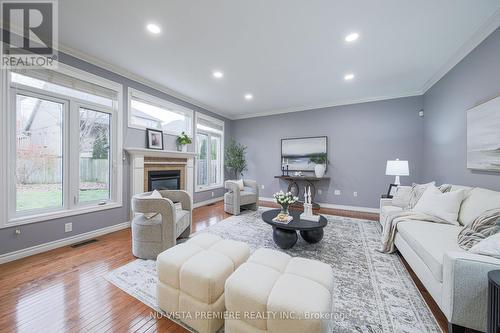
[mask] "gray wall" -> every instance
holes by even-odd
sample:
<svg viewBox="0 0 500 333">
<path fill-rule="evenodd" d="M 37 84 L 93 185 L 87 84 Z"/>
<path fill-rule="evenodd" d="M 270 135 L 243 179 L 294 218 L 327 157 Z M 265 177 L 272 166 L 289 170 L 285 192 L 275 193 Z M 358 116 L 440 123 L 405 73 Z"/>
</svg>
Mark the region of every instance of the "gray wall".
<svg viewBox="0 0 500 333">
<path fill-rule="evenodd" d="M 500 173 L 494 173 L 471 171 L 466 168 L 466 110 L 490 99 L 500 95 L 500 27 L 484 41 L 437 83 L 425 93 L 424 98 L 425 117 L 424 122 L 424 162 L 423 181 L 435 180 L 439 183 L 450 183 L 484 187 L 500 191 Z"/>
<path fill-rule="evenodd" d="M 123 164 L 123 207 L 104 211 L 86 214 L 65 218 L 51 220 L 14 227 L 0 229 L 0 254 L 6 253 L 45 243 L 118 224 L 129 220 L 130 179 L 130 167 L 128 158 Z M 201 112 L 225 121 L 226 132 L 230 134 L 230 121 L 201 108 L 180 100 L 154 89 L 66 54 L 59 53 L 61 62 L 122 84 L 124 89 L 124 111 L 123 120 L 124 146 L 146 147 L 145 131 L 134 129 L 129 129 L 127 125 L 128 106 L 127 99 L 127 88 L 130 87 L 179 104 L 187 107 L 197 112 Z M 198 202 L 211 199 L 214 191 L 214 197 L 223 196 L 224 188 L 195 193 L 193 201 Z M 175 150 L 175 136 L 165 135 L 164 140 L 166 149 Z M 64 223 L 73 222 L 73 232 L 64 233 Z M 21 228 L 21 235 L 15 236 L 14 232 L 16 228 Z M 188 151 L 194 151 L 194 145 L 190 145 Z M 229 140 L 229 135 L 226 135 L 226 140 Z"/>
<path fill-rule="evenodd" d="M 411 177 L 402 177 L 402 182 L 406 184 L 419 180 L 422 167 L 423 120 L 417 114 L 423 106 L 423 97 L 419 96 L 306 111 L 232 121 L 232 133 L 236 140 L 248 146 L 247 154 L 248 170 L 244 176 L 255 179 L 266 187 L 260 192 L 263 197 L 272 197 L 272 193 L 286 188 L 286 183 L 273 178 L 281 173 L 280 166 L 280 139 L 294 137 L 320 136 L 324 135 L 328 136 L 330 164 L 326 175 L 332 177 L 330 181 L 321 181 L 319 187 L 323 193 L 316 198 L 317 202 L 375 208 L 379 206 L 380 194 L 386 192 L 389 184 L 395 179 L 385 175 L 386 160 L 397 158 L 409 160 Z M 333 196 L 336 189 L 341 190 L 341 196 Z M 354 191 L 358 191 L 358 197 L 353 196 Z"/>
</svg>

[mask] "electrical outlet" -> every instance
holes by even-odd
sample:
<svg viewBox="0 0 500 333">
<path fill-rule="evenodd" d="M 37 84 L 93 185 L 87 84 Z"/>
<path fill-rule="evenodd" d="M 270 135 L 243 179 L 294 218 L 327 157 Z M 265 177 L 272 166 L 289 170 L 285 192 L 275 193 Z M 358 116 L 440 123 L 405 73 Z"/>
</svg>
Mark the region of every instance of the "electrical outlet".
<svg viewBox="0 0 500 333">
<path fill-rule="evenodd" d="M 358 192 L 354 191 L 356 192 L 353 192 L 353 196 L 356 197 L 358 196 Z"/>
<path fill-rule="evenodd" d="M 65 232 L 71 232 L 72 230 L 72 223 L 65 223 Z"/>
<path fill-rule="evenodd" d="M 335 190 L 334 193 L 334 195 L 338 195 L 336 196 L 341 195 L 341 191 L 339 190 Z"/>
<path fill-rule="evenodd" d="M 211 195 L 213 198 L 214 196 L 214 192 L 212 190 Z"/>
<path fill-rule="evenodd" d="M 320 195 L 322 194 L 322 189 L 318 189 L 317 191 L 319 196 Z"/>
<path fill-rule="evenodd" d="M 261 188 L 263 191 L 265 187 L 262 183 Z"/>
</svg>

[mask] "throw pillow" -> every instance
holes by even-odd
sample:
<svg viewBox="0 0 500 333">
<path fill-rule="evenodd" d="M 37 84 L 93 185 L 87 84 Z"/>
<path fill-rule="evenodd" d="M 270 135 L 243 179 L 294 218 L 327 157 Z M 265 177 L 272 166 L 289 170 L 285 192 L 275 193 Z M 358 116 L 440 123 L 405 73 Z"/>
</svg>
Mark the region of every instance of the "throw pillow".
<svg viewBox="0 0 500 333">
<path fill-rule="evenodd" d="M 160 192 L 156 190 L 154 190 L 151 194 L 150 196 L 146 197 L 146 199 L 161 199 L 162 197 L 162 196 Z M 146 219 L 150 219 L 154 217 L 160 213 L 145 213 L 147 214 L 143 214 Z"/>
<path fill-rule="evenodd" d="M 400 207 L 401 208 L 406 208 L 408 207 L 410 203 L 412 187 L 408 186 L 398 186 L 394 195 L 392 199 L 392 206 Z"/>
<path fill-rule="evenodd" d="M 413 209 L 415 211 L 437 217 L 451 224 L 457 225 L 459 224 L 457 220 L 461 204 L 464 198 L 464 191 L 458 191 L 443 193 L 437 188 L 433 186 L 429 186 L 425 191 Z"/>
<path fill-rule="evenodd" d="M 410 196 L 409 204 L 407 208 L 411 209 L 415 206 L 426 189 L 430 186 L 435 187 L 435 183 L 434 181 L 429 183 L 423 184 L 419 184 L 413 183 Z"/>
<path fill-rule="evenodd" d="M 499 232 L 486 238 L 482 240 L 475 245 L 470 248 L 469 252 L 471 253 L 490 256 L 500 259 L 500 234 Z"/>
<path fill-rule="evenodd" d="M 244 189 L 244 183 L 242 179 L 238 180 L 236 180 L 237 183 L 240 190 L 241 191 L 245 190 Z"/>
<path fill-rule="evenodd" d="M 452 189 L 452 184 L 443 184 L 438 187 L 441 192 L 444 193 L 450 192 Z M 466 194 L 464 190 L 464 198 Z"/>
<path fill-rule="evenodd" d="M 478 217 L 469 225 L 463 228 L 460 232 L 458 236 L 458 243 L 461 248 L 468 250 L 486 238 L 499 232 L 500 232 L 500 209 L 493 209 L 485 212 Z"/>
</svg>

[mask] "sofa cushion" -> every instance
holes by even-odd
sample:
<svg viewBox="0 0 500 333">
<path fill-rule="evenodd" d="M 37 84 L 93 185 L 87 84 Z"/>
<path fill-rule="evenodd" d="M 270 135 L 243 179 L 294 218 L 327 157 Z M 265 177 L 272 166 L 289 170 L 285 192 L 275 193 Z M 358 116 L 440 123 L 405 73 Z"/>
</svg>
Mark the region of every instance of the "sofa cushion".
<svg viewBox="0 0 500 333">
<path fill-rule="evenodd" d="M 426 265 L 438 281 L 442 282 L 443 278 L 443 259 L 445 252 L 452 251 L 466 252 L 458 246 L 457 237 L 462 227 L 451 225 L 420 221 L 404 221 L 397 224 L 397 230 L 400 235 L 412 248 L 415 252 Z"/>
<path fill-rule="evenodd" d="M 414 211 L 437 217 L 449 223 L 458 225 L 459 224 L 457 220 L 461 204 L 464 199 L 464 190 L 459 190 L 446 193 L 441 192 L 437 187 L 429 186 L 425 191 L 418 202 L 414 207 Z"/>
<path fill-rule="evenodd" d="M 401 185 L 396 188 L 396 191 L 392 199 L 392 206 L 400 207 L 402 208 L 406 208 L 410 205 L 410 201 L 412 194 L 412 187 L 410 186 L 401 186 Z"/>
<path fill-rule="evenodd" d="M 429 186 L 435 187 L 435 181 L 432 182 L 424 184 L 419 184 L 413 183 L 410 196 L 410 200 L 409 203 L 408 208 L 411 209 L 416 205 L 420 198 L 427 188 Z"/>
<path fill-rule="evenodd" d="M 482 188 L 475 188 L 470 191 L 465 199 L 462 203 L 460 212 L 459 217 L 459 222 L 463 225 L 469 225 L 479 216 L 486 211 L 491 209 L 500 208 L 500 192 L 490 190 Z"/>
<path fill-rule="evenodd" d="M 471 248 L 469 251 L 471 253 L 490 256 L 500 259 L 500 232 L 490 236 L 482 240 Z"/>
</svg>

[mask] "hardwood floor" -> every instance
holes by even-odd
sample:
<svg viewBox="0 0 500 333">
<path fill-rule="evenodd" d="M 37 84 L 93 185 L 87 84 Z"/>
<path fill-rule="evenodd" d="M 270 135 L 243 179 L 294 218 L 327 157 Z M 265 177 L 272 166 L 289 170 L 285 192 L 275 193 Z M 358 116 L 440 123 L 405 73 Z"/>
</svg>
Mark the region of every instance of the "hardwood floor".
<svg viewBox="0 0 500 333">
<path fill-rule="evenodd" d="M 0 332 L 158 332 L 179 333 L 188 331 L 173 322 L 158 316 L 153 310 L 108 282 L 103 277 L 106 273 L 135 259 L 131 253 L 131 243 L 130 228 L 97 238 L 100 241 L 75 248 L 68 246 L 5 264 L 0 265 Z M 193 220 L 194 231 L 199 231 L 232 215 L 225 213 L 221 202 L 215 204 L 194 209 Z M 425 289 L 409 270 L 429 306 L 435 315 L 444 332 L 448 332 L 446 319 Z M 322 209 L 321 213 L 375 220 L 379 218 L 377 214 L 352 212 L 328 209 Z M 261 202 L 265 206 L 276 207 L 271 203 Z"/>
</svg>

